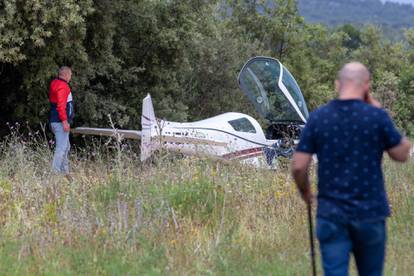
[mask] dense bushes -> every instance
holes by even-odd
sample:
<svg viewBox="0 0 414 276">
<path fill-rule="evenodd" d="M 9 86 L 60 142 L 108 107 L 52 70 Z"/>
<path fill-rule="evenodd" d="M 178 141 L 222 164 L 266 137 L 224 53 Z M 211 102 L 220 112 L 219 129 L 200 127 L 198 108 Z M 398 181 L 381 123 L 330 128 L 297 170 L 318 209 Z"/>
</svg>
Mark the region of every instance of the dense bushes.
<svg viewBox="0 0 414 276">
<path fill-rule="evenodd" d="M 224 1 L 147 1 L 125 0 L 119 1 L 97 0 L 74 0 L 61 2 L 41 1 L 22 1 L 4 0 L 0 6 L 0 135 L 7 133 L 5 122 L 26 121 L 33 126 L 46 121 L 48 108 L 47 92 L 50 79 L 54 77 L 58 67 L 63 64 L 72 65 L 74 72 L 72 86 L 76 100 L 77 116 L 76 125 L 88 125 L 107 126 L 107 113 L 120 127 L 139 128 L 141 100 L 148 92 L 153 96 L 157 116 L 175 120 L 194 120 L 228 111 L 239 111 L 255 115 L 252 107 L 244 98 L 237 85 L 236 76 L 244 61 L 253 55 L 271 55 L 281 60 L 297 78 L 311 109 L 323 104 L 335 95 L 332 84 L 340 64 L 352 59 L 358 59 L 367 64 L 373 72 L 377 95 L 398 118 L 399 124 L 410 134 L 412 117 L 406 106 L 411 93 L 409 79 L 413 77 L 414 46 L 413 31 L 407 30 L 405 38 L 402 42 L 388 42 L 378 28 L 371 26 L 358 29 L 350 25 L 331 30 L 319 25 L 306 23 L 298 13 L 296 0 L 277 0 L 270 6 L 259 1 L 228 0 Z"/>
</svg>

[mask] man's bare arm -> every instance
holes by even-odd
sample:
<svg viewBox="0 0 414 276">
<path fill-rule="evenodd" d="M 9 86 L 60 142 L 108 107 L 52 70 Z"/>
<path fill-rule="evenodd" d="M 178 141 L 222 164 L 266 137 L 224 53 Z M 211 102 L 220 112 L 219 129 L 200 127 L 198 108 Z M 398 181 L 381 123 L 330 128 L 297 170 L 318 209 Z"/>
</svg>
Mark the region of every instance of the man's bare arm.
<svg viewBox="0 0 414 276">
<path fill-rule="evenodd" d="M 395 161 L 402 162 L 406 162 L 410 156 L 411 144 L 407 138 L 405 137 L 403 137 L 400 143 L 396 146 L 392 148 L 387 151 L 390 158 L 394 160 Z"/>
<path fill-rule="evenodd" d="M 291 165 L 292 175 L 302 197 L 305 202 L 311 203 L 313 197 L 311 193 L 310 186 L 309 173 L 309 169 L 312 159 L 312 155 L 307 153 L 299 152 L 295 152 L 293 156 Z"/>
</svg>

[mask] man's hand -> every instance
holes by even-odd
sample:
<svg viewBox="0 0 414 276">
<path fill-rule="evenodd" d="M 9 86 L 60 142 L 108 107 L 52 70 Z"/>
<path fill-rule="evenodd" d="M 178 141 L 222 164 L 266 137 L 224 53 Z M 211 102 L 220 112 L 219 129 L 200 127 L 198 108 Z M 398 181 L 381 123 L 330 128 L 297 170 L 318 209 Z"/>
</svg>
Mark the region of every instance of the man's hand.
<svg viewBox="0 0 414 276">
<path fill-rule="evenodd" d="M 312 203 L 314 197 L 310 189 L 310 184 L 309 175 L 308 171 L 312 160 L 312 154 L 305 153 L 301 152 L 295 152 L 293 156 L 292 161 L 291 167 L 292 175 L 302 198 L 306 203 Z"/>
<path fill-rule="evenodd" d="M 70 126 L 68 122 L 68 120 L 67 122 L 66 120 L 62 122 L 63 126 L 64 132 L 70 132 Z"/>
<path fill-rule="evenodd" d="M 366 98 L 366 102 L 371 105 L 373 105 L 373 106 L 378 108 L 382 108 L 382 107 L 381 103 L 377 100 L 370 94 L 368 94 Z"/>
<path fill-rule="evenodd" d="M 305 186 L 307 187 L 303 190 L 300 189 L 299 191 L 302 199 L 303 199 L 305 203 L 310 204 L 314 203 L 315 197 L 312 192 L 310 188 L 310 186 Z"/>
</svg>

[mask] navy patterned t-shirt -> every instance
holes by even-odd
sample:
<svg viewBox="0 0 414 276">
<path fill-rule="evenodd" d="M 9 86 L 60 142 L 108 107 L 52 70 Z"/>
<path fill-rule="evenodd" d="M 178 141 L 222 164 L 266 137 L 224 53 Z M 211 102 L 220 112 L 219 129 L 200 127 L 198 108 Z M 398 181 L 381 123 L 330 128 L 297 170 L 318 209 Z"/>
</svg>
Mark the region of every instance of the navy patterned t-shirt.
<svg viewBox="0 0 414 276">
<path fill-rule="evenodd" d="M 402 138 L 386 111 L 375 107 L 360 100 L 334 100 L 312 113 L 301 135 L 300 141 L 296 151 L 317 155 L 318 163 L 318 217 L 350 219 L 381 219 L 389 216 L 390 212 L 381 168 L 383 152 L 399 144 Z"/>
</svg>

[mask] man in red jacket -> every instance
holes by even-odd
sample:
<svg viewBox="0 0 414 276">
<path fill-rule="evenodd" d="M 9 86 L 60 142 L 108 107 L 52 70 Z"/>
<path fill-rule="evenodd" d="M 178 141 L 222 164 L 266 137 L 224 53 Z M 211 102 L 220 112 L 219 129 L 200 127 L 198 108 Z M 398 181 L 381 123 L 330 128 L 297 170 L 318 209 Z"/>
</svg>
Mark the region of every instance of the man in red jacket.
<svg viewBox="0 0 414 276">
<path fill-rule="evenodd" d="M 69 164 L 68 155 L 70 148 L 69 134 L 70 130 L 70 125 L 74 117 L 74 112 L 72 94 L 68 83 L 70 82 L 72 74 L 71 68 L 64 66 L 59 69 L 58 77 L 51 82 L 49 92 L 49 99 L 51 107 L 49 118 L 51 128 L 55 136 L 56 146 L 52 166 L 53 172 L 69 175 Z"/>
</svg>

